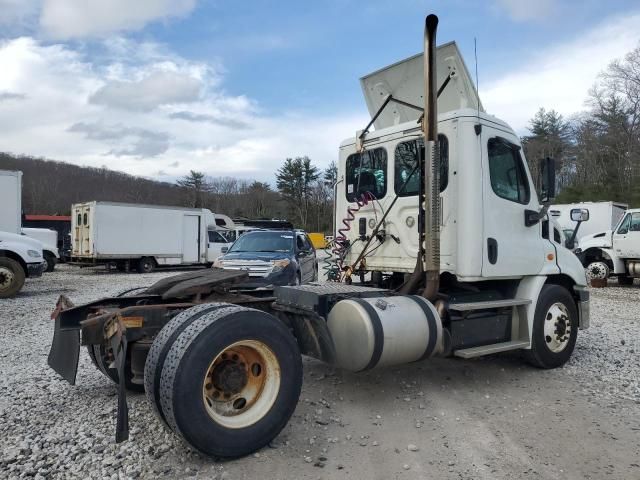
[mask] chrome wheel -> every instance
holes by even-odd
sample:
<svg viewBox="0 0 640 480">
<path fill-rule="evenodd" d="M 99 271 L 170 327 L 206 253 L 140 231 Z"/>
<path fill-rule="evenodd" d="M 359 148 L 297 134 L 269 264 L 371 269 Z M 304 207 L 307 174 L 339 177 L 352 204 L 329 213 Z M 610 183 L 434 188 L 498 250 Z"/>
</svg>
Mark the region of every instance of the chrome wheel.
<svg viewBox="0 0 640 480">
<path fill-rule="evenodd" d="M 602 262 L 593 262 L 588 265 L 586 270 L 586 274 L 589 279 L 604 279 L 608 278 L 610 272 L 609 268 L 606 263 Z"/>
<path fill-rule="evenodd" d="M 0 290 L 5 290 L 11 287 L 15 276 L 13 271 L 6 267 L 0 265 Z"/>
<path fill-rule="evenodd" d="M 570 340 L 572 326 L 570 317 L 566 306 L 562 303 L 554 303 L 549 309 L 545 317 L 544 328 L 544 332 L 546 345 L 549 350 L 554 353 L 560 352 L 566 348 Z"/>
<path fill-rule="evenodd" d="M 272 407 L 279 392 L 281 376 L 280 365 L 273 351 L 265 344 L 256 340 L 243 340 L 235 343 L 224 349 L 213 361 L 208 368 L 203 384 L 203 397 L 207 412 L 214 421 L 227 428 L 244 428 L 254 424 L 264 417 Z"/>
</svg>

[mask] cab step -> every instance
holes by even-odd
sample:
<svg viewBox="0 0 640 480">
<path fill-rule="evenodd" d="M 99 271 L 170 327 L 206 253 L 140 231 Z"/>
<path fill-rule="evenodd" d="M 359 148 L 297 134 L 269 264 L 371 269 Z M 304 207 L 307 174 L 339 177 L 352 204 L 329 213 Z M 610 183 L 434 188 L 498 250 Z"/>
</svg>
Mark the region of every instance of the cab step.
<svg viewBox="0 0 640 480">
<path fill-rule="evenodd" d="M 449 310 L 463 311 L 480 310 L 501 308 L 526 305 L 531 304 L 531 299 L 521 299 L 515 298 L 513 299 L 507 299 L 471 302 L 466 302 L 452 303 L 448 305 Z"/>
<path fill-rule="evenodd" d="M 454 356 L 455 356 L 467 359 L 491 354 L 524 348 L 529 346 L 529 342 L 517 340 L 507 342 L 494 344 L 475 347 L 458 350 L 454 351 Z"/>
</svg>

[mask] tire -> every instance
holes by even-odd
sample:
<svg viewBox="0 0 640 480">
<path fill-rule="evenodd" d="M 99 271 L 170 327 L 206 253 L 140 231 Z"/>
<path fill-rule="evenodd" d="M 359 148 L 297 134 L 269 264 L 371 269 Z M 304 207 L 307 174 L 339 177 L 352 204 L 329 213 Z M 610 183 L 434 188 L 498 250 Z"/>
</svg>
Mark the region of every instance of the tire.
<svg viewBox="0 0 640 480">
<path fill-rule="evenodd" d="M 538 298 L 534 318 L 531 346 L 531 350 L 524 350 L 525 357 L 529 363 L 538 368 L 550 369 L 560 367 L 568 361 L 574 349 L 577 337 L 578 327 L 578 314 L 575 301 L 570 293 L 563 287 L 556 285 L 544 285 Z"/>
<path fill-rule="evenodd" d="M 43 254 L 46 262 L 47 263 L 46 272 L 53 272 L 57 263 L 57 261 L 56 256 L 49 252 L 44 252 Z"/>
<path fill-rule="evenodd" d="M 138 273 L 149 273 L 153 272 L 156 266 L 155 261 L 152 257 L 143 257 L 138 261 L 136 269 Z"/>
<path fill-rule="evenodd" d="M 20 264 L 16 261 L 7 257 L 0 257 L 0 298 L 9 298 L 15 296 L 20 291 L 24 284 L 25 280 L 25 272 Z"/>
<path fill-rule="evenodd" d="M 159 387 L 162 368 L 169 349 L 176 339 L 192 322 L 206 314 L 224 307 L 229 307 L 233 305 L 226 303 L 210 303 L 195 306 L 183 311 L 176 316 L 161 329 L 154 339 L 146 359 L 144 373 L 144 387 L 147 398 L 152 405 L 157 415 L 161 420 L 165 426 L 169 427 L 164 417 L 160 403 L 160 392 Z"/>
<path fill-rule="evenodd" d="M 100 372 L 101 372 L 115 384 L 119 384 L 119 378 L 117 370 L 114 368 L 109 368 L 106 358 L 105 350 L 102 345 L 87 345 L 86 347 L 92 362 Z M 130 359 L 130 350 L 128 351 L 125 367 L 125 372 L 126 376 L 125 381 L 125 386 L 128 391 L 138 393 L 144 392 L 144 386 L 132 382 L 133 374 L 131 370 Z"/>
<path fill-rule="evenodd" d="M 620 285 L 625 285 L 630 286 L 628 285 L 633 285 L 634 281 L 634 277 L 626 276 L 624 276 L 622 275 L 617 277 L 619 286 Z"/>
<path fill-rule="evenodd" d="M 604 262 L 600 261 L 596 261 L 590 263 L 586 268 L 586 275 L 589 280 L 594 279 L 607 279 L 610 274 L 610 269 L 608 265 Z"/>
<path fill-rule="evenodd" d="M 204 454 L 216 457 L 237 457 L 248 454 L 266 445 L 280 433 L 293 413 L 299 398 L 302 380 L 302 366 L 300 353 L 296 341 L 284 324 L 271 315 L 261 311 L 237 306 L 232 306 L 207 313 L 196 319 L 175 338 L 164 361 L 160 378 L 160 396 L 163 415 L 172 430 L 182 436 L 186 442 Z"/>
</svg>

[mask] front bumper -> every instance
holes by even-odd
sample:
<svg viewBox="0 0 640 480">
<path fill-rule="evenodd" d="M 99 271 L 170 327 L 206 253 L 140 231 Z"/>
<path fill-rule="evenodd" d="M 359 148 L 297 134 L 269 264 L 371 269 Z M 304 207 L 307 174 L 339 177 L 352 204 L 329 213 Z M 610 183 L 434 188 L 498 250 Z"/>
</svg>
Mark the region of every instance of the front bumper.
<svg viewBox="0 0 640 480">
<path fill-rule="evenodd" d="M 44 261 L 39 263 L 31 263 L 27 264 L 27 273 L 29 278 L 33 278 L 42 276 L 43 272 L 45 271 L 48 263 Z"/>
<path fill-rule="evenodd" d="M 579 328 L 583 330 L 589 328 L 590 324 L 590 296 L 589 291 L 586 286 L 575 286 L 574 289 L 578 296 L 577 305 L 579 320 Z"/>
</svg>

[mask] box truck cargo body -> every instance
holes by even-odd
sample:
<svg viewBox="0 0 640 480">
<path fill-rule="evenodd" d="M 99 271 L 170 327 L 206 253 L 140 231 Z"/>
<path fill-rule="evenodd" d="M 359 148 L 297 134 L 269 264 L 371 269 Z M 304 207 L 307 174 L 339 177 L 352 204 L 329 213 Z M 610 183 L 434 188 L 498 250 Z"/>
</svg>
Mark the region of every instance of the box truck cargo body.
<svg viewBox="0 0 640 480">
<path fill-rule="evenodd" d="M 197 209 L 94 201 L 72 205 L 72 262 L 86 264 L 100 264 L 111 263 L 122 269 L 135 268 L 139 271 L 152 271 L 156 266 L 210 264 L 221 254 L 221 248 L 230 244 L 217 232 L 214 214 L 207 209 Z"/>
<path fill-rule="evenodd" d="M 21 226 L 21 194 L 22 172 L 18 171 L 12 171 L 0 170 L 0 231 L 3 231 L 16 234 L 20 234 Z"/>
</svg>

